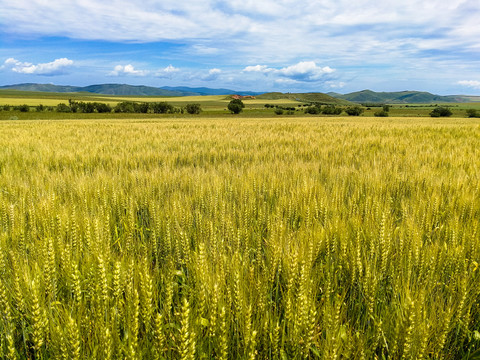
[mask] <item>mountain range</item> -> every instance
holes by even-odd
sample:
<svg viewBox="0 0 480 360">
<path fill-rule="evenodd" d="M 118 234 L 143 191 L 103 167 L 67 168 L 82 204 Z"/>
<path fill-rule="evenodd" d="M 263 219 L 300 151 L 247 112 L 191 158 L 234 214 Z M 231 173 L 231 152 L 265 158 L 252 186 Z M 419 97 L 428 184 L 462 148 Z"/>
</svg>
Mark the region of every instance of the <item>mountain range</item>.
<svg viewBox="0 0 480 360">
<path fill-rule="evenodd" d="M 136 96 L 159 96 L 164 97 L 218 95 L 231 95 L 236 94 L 244 96 L 250 95 L 265 99 L 287 99 L 298 100 L 304 102 L 319 102 L 336 104 L 347 104 L 348 102 L 359 103 L 386 103 L 391 104 L 436 103 L 473 102 L 480 101 L 480 96 L 457 95 L 443 96 L 432 94 L 428 92 L 412 91 L 388 92 L 375 92 L 370 90 L 366 90 L 344 94 L 334 92 L 330 92 L 326 94 L 318 92 L 310 93 L 267 93 L 247 91 L 240 91 L 228 89 L 216 89 L 204 87 L 157 87 L 122 84 L 100 84 L 81 87 L 77 86 L 67 86 L 48 84 L 26 83 L 22 84 L 0 86 L 0 90 L 3 89 L 27 91 L 62 93 L 79 92 L 84 92 L 107 95 Z"/>
<path fill-rule="evenodd" d="M 231 95 L 236 94 L 244 96 L 247 95 L 258 95 L 258 92 L 244 91 L 238 91 L 227 89 L 214 89 L 203 87 L 196 88 L 184 87 L 159 87 L 141 86 L 122 84 L 106 84 L 92 85 L 83 87 L 75 86 L 67 86 L 48 84 L 25 83 L 12 85 L 0 86 L 0 89 L 43 92 L 69 93 L 70 92 L 84 92 L 108 95 L 135 96 L 189 96 L 212 95 Z"/>
</svg>

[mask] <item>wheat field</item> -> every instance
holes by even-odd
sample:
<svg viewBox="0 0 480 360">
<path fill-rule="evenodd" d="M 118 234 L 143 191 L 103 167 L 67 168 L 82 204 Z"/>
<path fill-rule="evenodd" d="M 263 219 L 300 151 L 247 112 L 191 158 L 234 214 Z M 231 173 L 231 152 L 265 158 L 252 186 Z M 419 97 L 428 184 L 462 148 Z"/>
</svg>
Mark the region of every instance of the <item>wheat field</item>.
<svg viewBox="0 0 480 360">
<path fill-rule="evenodd" d="M 12 359 L 473 359 L 480 346 L 480 127 L 478 119 L 352 118 L 309 118 L 233 119 L 211 118 L 99 121 L 0 121 L 0 357 Z"/>
</svg>

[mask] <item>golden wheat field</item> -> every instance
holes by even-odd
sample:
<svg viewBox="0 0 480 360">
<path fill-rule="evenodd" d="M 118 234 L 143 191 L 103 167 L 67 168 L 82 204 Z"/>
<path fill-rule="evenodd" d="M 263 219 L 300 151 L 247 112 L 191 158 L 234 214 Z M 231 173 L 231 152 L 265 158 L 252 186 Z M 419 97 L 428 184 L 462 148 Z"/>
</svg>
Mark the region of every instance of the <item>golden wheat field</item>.
<svg viewBox="0 0 480 360">
<path fill-rule="evenodd" d="M 0 357 L 11 359 L 460 359 L 474 359 L 480 347 L 480 125 L 479 119 L 357 118 L 275 118 L 254 119 L 208 118 L 146 120 L 62 121 L 0 121 Z"/>
</svg>

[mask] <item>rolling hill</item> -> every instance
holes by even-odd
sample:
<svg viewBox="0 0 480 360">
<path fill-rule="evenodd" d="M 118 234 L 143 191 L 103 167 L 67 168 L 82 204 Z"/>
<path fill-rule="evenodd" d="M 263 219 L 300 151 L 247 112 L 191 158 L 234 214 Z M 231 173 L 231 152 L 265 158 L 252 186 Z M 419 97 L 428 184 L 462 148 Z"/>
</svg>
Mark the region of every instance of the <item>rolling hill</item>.
<svg viewBox="0 0 480 360">
<path fill-rule="evenodd" d="M 229 89 L 215 89 L 204 87 L 193 88 L 189 87 L 168 87 L 166 86 L 161 88 L 163 89 L 171 91 L 177 91 L 194 96 L 203 95 L 209 96 L 207 95 L 231 95 L 235 94 L 245 96 L 256 96 L 263 93 L 259 92 L 245 91 L 237 91 Z"/>
<path fill-rule="evenodd" d="M 468 102 L 467 96 L 459 95 L 443 96 L 432 94 L 428 92 L 412 91 L 390 92 L 376 92 L 369 90 L 365 90 L 361 91 L 346 94 L 332 93 L 327 94 L 336 98 L 358 103 L 390 103 L 394 104 L 409 103 L 438 103 L 461 102 Z"/>
<path fill-rule="evenodd" d="M 123 84 L 101 84 L 82 87 L 74 86 L 66 86 L 47 84 L 26 83 L 12 85 L 0 86 L 0 89 L 6 89 L 26 91 L 47 92 L 63 93 L 76 92 L 85 92 L 108 95 L 137 96 L 188 96 L 211 95 L 227 95 L 231 94 L 248 95 L 256 95 L 260 93 L 224 89 L 198 88 L 180 87 L 161 87 L 161 88 L 146 86 L 139 86 Z"/>
<path fill-rule="evenodd" d="M 327 94 L 321 93 L 290 93 L 272 92 L 270 93 L 266 93 L 256 96 L 257 99 L 267 100 L 288 99 L 303 102 L 321 103 L 322 104 L 345 105 L 352 104 L 347 100 L 339 98 L 333 97 Z"/>
</svg>

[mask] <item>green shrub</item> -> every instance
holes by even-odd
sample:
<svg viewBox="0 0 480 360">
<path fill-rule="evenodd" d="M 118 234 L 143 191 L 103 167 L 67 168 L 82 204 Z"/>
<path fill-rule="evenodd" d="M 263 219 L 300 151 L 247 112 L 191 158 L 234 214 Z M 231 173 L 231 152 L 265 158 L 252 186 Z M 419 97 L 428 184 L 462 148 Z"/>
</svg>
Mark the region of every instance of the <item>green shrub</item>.
<svg viewBox="0 0 480 360">
<path fill-rule="evenodd" d="M 351 107 L 347 107 L 345 110 L 346 113 L 351 116 L 359 116 L 364 112 L 364 108 L 359 106 L 349 106 Z"/>
<path fill-rule="evenodd" d="M 430 116 L 433 117 L 449 117 L 452 115 L 452 111 L 447 107 L 442 107 L 440 106 L 436 108 L 430 112 Z"/>
<path fill-rule="evenodd" d="M 67 105 L 64 103 L 59 103 L 56 108 L 57 113 L 58 112 L 65 113 L 71 112 L 71 108 Z"/>
<path fill-rule="evenodd" d="M 200 114 L 202 110 L 201 107 L 201 105 L 197 103 L 186 104 L 185 110 L 190 114 Z"/>
<path fill-rule="evenodd" d="M 30 109 L 29 105 L 25 104 L 20 105 L 16 106 L 15 105 L 14 110 L 16 110 L 22 112 L 29 112 L 30 110 Z"/>
<path fill-rule="evenodd" d="M 382 110 L 375 112 L 374 115 L 376 117 L 388 117 L 389 115 L 388 111 Z"/>
<path fill-rule="evenodd" d="M 108 113 L 112 111 L 112 110 L 111 106 L 105 103 L 94 103 L 96 111 L 99 113 Z"/>
<path fill-rule="evenodd" d="M 475 118 L 480 117 L 480 113 L 475 109 L 467 109 L 466 111 L 466 115 L 471 118 Z"/>
<path fill-rule="evenodd" d="M 166 102 L 156 102 L 150 104 L 150 108 L 152 109 L 153 113 L 160 114 L 174 113 L 174 107 L 170 104 Z"/>
<path fill-rule="evenodd" d="M 334 106 L 335 105 L 328 105 L 322 108 L 322 113 L 328 115 L 338 115 L 342 113 L 342 108 Z"/>
<path fill-rule="evenodd" d="M 234 99 L 230 101 L 228 105 L 228 109 L 231 113 L 236 114 L 238 114 L 243 111 L 243 109 L 245 106 L 241 99 Z"/>
<path fill-rule="evenodd" d="M 307 114 L 311 114 L 314 115 L 319 114 L 321 113 L 321 109 L 319 107 L 315 106 L 309 106 L 303 111 Z"/>
</svg>

